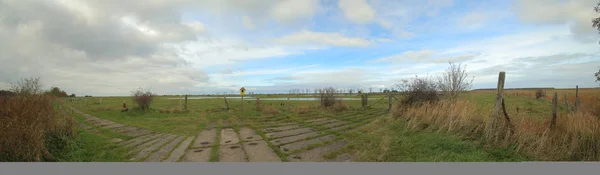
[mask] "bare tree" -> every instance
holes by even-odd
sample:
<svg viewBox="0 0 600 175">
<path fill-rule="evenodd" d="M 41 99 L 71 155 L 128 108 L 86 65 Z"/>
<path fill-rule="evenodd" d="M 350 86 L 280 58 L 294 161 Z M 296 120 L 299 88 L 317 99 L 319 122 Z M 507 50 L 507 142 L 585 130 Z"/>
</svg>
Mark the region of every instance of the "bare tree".
<svg viewBox="0 0 600 175">
<path fill-rule="evenodd" d="M 466 72 L 466 64 L 463 68 L 462 64 L 456 64 L 452 62 L 449 62 L 449 67 L 443 74 L 443 75 L 438 77 L 438 88 L 444 93 L 450 97 L 456 97 L 459 93 L 463 91 L 470 90 L 471 88 L 474 77 L 469 82 L 467 79 L 468 74 Z"/>
<path fill-rule="evenodd" d="M 373 88 L 371 87 L 369 87 L 369 93 L 372 93 L 373 92 Z"/>
<path fill-rule="evenodd" d="M 354 90 L 353 89 L 349 89 L 349 94 L 352 95 Z"/>
<path fill-rule="evenodd" d="M 25 78 L 15 84 L 11 84 L 11 89 L 9 90 L 19 95 L 32 95 L 41 94 L 42 92 L 40 80 L 40 78 Z"/>
<path fill-rule="evenodd" d="M 139 108 L 145 111 L 148 109 L 149 109 L 155 95 L 151 92 L 142 88 L 138 88 L 138 89 L 133 91 L 132 94 L 132 100 L 136 103 L 137 103 Z"/>
</svg>

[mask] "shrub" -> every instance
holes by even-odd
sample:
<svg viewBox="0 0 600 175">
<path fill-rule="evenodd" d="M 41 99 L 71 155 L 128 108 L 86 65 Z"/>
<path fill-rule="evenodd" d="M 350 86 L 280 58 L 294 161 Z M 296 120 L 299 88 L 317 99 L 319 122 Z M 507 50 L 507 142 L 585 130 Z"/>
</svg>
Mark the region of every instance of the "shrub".
<svg viewBox="0 0 600 175">
<path fill-rule="evenodd" d="M 272 106 L 265 106 L 261 107 L 262 112 L 266 114 L 270 114 L 275 115 L 280 113 L 280 111 L 274 107 Z"/>
<path fill-rule="evenodd" d="M 320 99 L 320 105 L 323 107 L 329 107 L 333 105 L 337 102 L 341 100 L 340 98 L 336 96 L 336 89 L 332 87 L 328 87 L 328 88 L 319 89 L 318 91 Z"/>
<path fill-rule="evenodd" d="M 138 89 L 133 91 L 132 94 L 133 98 L 132 96 L 133 101 L 137 104 L 140 109 L 145 111 L 149 109 L 155 95 L 151 92 L 147 90 L 140 88 Z"/>
<path fill-rule="evenodd" d="M 436 102 L 440 99 L 439 94 L 437 90 L 438 86 L 432 79 L 416 77 L 410 80 L 402 80 L 397 86 L 403 91 L 406 96 L 401 102 L 404 106 L 419 105 L 428 102 Z"/>
<path fill-rule="evenodd" d="M 297 106 L 291 109 L 290 112 L 294 113 L 303 114 L 310 112 L 311 108 L 311 106 L 305 105 L 300 105 L 302 106 Z"/>
<path fill-rule="evenodd" d="M 53 160 L 53 153 L 67 150 L 68 146 L 75 134 L 74 120 L 70 117 L 58 112 L 53 104 L 54 100 L 52 97 L 44 95 L 40 90 L 39 79 L 29 79 L 24 79 L 17 84 L 13 85 L 12 91 L 17 94 L 6 100 L 0 100 L 0 161 L 42 161 Z"/>
<path fill-rule="evenodd" d="M 334 111 L 339 112 L 348 110 L 350 108 L 348 104 L 341 102 L 343 101 L 339 101 L 337 102 L 331 107 Z"/>
<path fill-rule="evenodd" d="M 535 96 L 537 100 L 538 98 L 538 100 L 544 97 L 545 97 L 545 93 L 542 89 L 538 89 L 537 91 L 536 89 Z"/>
</svg>

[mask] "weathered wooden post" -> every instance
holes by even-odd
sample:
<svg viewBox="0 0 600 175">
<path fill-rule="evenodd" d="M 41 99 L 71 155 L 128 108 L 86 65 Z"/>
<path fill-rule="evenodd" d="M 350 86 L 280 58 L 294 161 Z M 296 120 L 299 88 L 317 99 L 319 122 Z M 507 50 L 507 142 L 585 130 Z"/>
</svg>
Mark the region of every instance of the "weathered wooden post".
<svg viewBox="0 0 600 175">
<path fill-rule="evenodd" d="M 555 91 L 552 102 L 552 113 L 551 126 L 550 126 L 552 131 L 553 130 L 554 130 L 556 126 L 557 111 L 558 97 L 557 92 Z"/>
<path fill-rule="evenodd" d="M 229 110 L 230 108 L 227 100 L 225 96 L 224 98 L 224 101 L 226 106 L 226 110 Z"/>
<path fill-rule="evenodd" d="M 243 111 L 244 97 L 242 94 L 241 99 L 241 111 Z"/>
<path fill-rule="evenodd" d="M 392 107 L 392 95 L 390 94 L 388 94 L 388 111 L 391 111 Z"/>
<path fill-rule="evenodd" d="M 187 107 L 188 95 L 185 95 L 184 99 L 185 97 L 184 106 L 184 110 L 187 111 Z"/>
<path fill-rule="evenodd" d="M 256 101 L 256 110 L 259 111 L 260 111 L 260 106 L 261 106 L 259 98 L 257 96 Z"/>
<path fill-rule="evenodd" d="M 575 107 L 574 112 L 579 112 L 580 108 L 580 100 L 578 94 L 578 86 L 576 86 L 576 92 L 575 103 Z"/>
<path fill-rule="evenodd" d="M 501 108 L 502 110 L 503 93 L 505 78 L 505 72 L 503 71 L 498 73 L 499 74 L 497 86 L 497 92 L 494 109 L 492 116 L 492 120 L 490 122 L 490 128 L 488 128 L 488 138 L 492 138 L 494 133 L 498 134 L 500 133 L 496 131 L 497 123 L 499 119 Z"/>
</svg>

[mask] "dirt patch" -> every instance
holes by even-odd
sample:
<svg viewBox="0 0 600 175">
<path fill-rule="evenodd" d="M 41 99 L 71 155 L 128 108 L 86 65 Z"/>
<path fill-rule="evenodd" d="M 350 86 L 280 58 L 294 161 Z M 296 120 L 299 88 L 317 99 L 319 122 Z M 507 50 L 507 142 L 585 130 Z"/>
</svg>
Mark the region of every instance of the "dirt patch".
<svg viewBox="0 0 600 175">
<path fill-rule="evenodd" d="M 99 119 L 97 120 L 92 121 L 93 124 L 97 126 L 105 126 L 109 125 L 116 124 L 115 122 L 107 120 Z"/>
<path fill-rule="evenodd" d="M 328 128 L 334 127 L 346 124 L 349 122 L 340 121 L 338 122 L 331 123 L 324 125 L 323 126 L 323 127 Z"/>
<path fill-rule="evenodd" d="M 338 131 L 346 129 L 351 127 L 353 125 L 342 125 L 344 126 L 340 126 L 333 128 L 327 130 L 329 131 Z"/>
<path fill-rule="evenodd" d="M 179 160 L 179 158 L 185 154 L 186 150 L 190 144 L 193 140 L 193 137 L 189 136 L 191 137 L 187 137 L 177 148 L 173 150 L 169 156 L 169 157 L 162 161 L 163 162 L 174 162 L 178 160 Z"/>
<path fill-rule="evenodd" d="M 335 139 L 335 135 L 327 135 L 325 136 L 316 138 L 302 141 L 292 143 L 285 145 L 280 146 L 280 149 L 284 152 L 291 152 L 302 149 L 308 148 L 309 146 L 321 143 Z"/>
<path fill-rule="evenodd" d="M 227 127 L 231 127 L 232 125 L 230 121 L 222 121 L 221 123 L 221 127 L 226 128 Z"/>
<path fill-rule="evenodd" d="M 353 155 L 348 153 L 343 153 L 345 154 L 338 155 L 336 158 L 332 159 L 326 161 L 330 162 L 352 162 L 354 157 Z"/>
<path fill-rule="evenodd" d="M 92 127 L 83 123 L 78 123 L 78 126 L 83 129 L 88 130 L 92 128 Z"/>
<path fill-rule="evenodd" d="M 172 140 L 176 137 L 178 137 L 175 135 L 169 135 L 167 136 L 162 138 L 156 142 L 143 149 L 134 157 L 129 160 L 140 160 L 143 158 L 148 156 L 148 155 L 162 146 L 166 143 Z"/>
<path fill-rule="evenodd" d="M 276 127 L 290 125 L 298 124 L 295 122 L 284 122 L 278 121 L 276 122 L 269 122 L 265 123 L 261 122 L 256 122 L 260 125 L 264 127 Z"/>
<path fill-rule="evenodd" d="M 238 135 L 233 129 L 229 128 L 225 129 L 222 129 L 221 131 L 220 140 L 220 144 L 223 145 L 232 145 L 237 144 L 239 143 L 239 139 Z"/>
<path fill-rule="evenodd" d="M 187 162 L 207 162 L 209 161 L 211 156 L 211 152 L 212 148 L 209 147 L 207 148 L 191 149 L 186 152 L 182 161 Z"/>
<path fill-rule="evenodd" d="M 206 129 L 210 129 L 218 127 L 218 124 L 216 123 L 209 123 L 208 125 L 207 123 Z"/>
<path fill-rule="evenodd" d="M 244 142 L 243 147 L 248 157 L 248 161 L 253 162 L 281 162 L 281 160 L 276 154 L 268 145 L 265 141 L 262 140 L 258 141 Z"/>
<path fill-rule="evenodd" d="M 125 126 L 125 125 L 118 123 L 114 123 L 114 124 L 103 126 L 100 128 L 108 129 L 121 127 Z"/>
<path fill-rule="evenodd" d="M 304 134 L 287 137 L 282 138 L 269 141 L 274 145 L 277 146 L 290 143 L 312 137 L 322 134 L 322 132 L 309 132 L 311 133 L 306 133 Z"/>
<path fill-rule="evenodd" d="M 144 161 L 146 162 L 160 162 L 170 151 L 174 149 L 176 145 L 184 139 L 184 137 L 183 136 L 179 136 L 166 145 L 161 148 L 157 151 L 155 152 L 149 157 Z"/>
<path fill-rule="evenodd" d="M 241 145 L 237 144 L 239 145 L 224 145 L 220 146 L 219 151 L 219 161 L 222 162 L 247 162 L 246 156 L 243 149 L 242 150 Z"/>
<path fill-rule="evenodd" d="M 296 129 L 284 131 L 269 133 L 268 132 L 265 136 L 269 138 L 277 138 L 289 136 L 296 135 L 300 134 L 314 131 L 314 129 L 310 128 L 300 128 Z"/>
<path fill-rule="evenodd" d="M 196 148 L 203 147 L 209 147 L 213 145 L 216 139 L 217 129 L 212 128 L 214 129 L 209 129 L 201 131 L 196 138 L 196 139 L 192 147 Z"/>
<path fill-rule="evenodd" d="M 307 120 L 306 122 L 310 123 L 319 121 L 330 120 L 329 118 L 318 118 L 320 119 L 315 119 Z"/>
<path fill-rule="evenodd" d="M 138 130 L 134 130 L 122 133 L 125 135 L 130 136 L 131 136 L 135 137 L 148 134 L 152 133 L 152 131 L 145 129 L 136 129 Z"/>
<path fill-rule="evenodd" d="M 348 142 L 342 141 L 337 141 L 333 143 L 325 146 L 315 148 L 296 154 L 295 154 L 288 156 L 288 160 L 292 162 L 319 162 L 324 161 L 324 156 L 329 153 L 333 151 L 338 150 L 344 147 L 347 143 Z"/>
<path fill-rule="evenodd" d="M 239 134 L 241 139 L 244 141 L 251 141 L 258 140 L 262 140 L 262 138 L 257 134 L 256 133 L 253 129 L 245 127 L 241 128 L 240 129 Z"/>
<path fill-rule="evenodd" d="M 312 122 L 309 124 L 316 125 L 321 125 L 334 122 L 338 122 L 340 120 L 334 119 L 329 119 L 327 120 Z"/>
<path fill-rule="evenodd" d="M 125 127 L 120 127 L 111 129 L 111 131 L 121 133 L 129 132 L 134 130 L 138 130 L 139 128 L 134 127 L 130 126 L 123 126 Z"/>
<path fill-rule="evenodd" d="M 302 125 L 294 124 L 295 125 L 290 125 L 275 127 L 265 128 L 264 131 L 267 132 L 278 132 L 286 130 L 294 129 L 302 127 Z"/>
<path fill-rule="evenodd" d="M 149 141 L 153 139 L 155 139 L 162 136 L 162 134 L 155 134 L 147 137 L 139 137 L 131 140 L 126 143 L 124 143 L 124 147 L 131 147 L 136 146 Z"/>
<path fill-rule="evenodd" d="M 118 143 L 123 141 L 123 139 L 119 138 L 111 138 L 113 139 L 109 139 L 108 142 L 114 143 Z"/>
</svg>

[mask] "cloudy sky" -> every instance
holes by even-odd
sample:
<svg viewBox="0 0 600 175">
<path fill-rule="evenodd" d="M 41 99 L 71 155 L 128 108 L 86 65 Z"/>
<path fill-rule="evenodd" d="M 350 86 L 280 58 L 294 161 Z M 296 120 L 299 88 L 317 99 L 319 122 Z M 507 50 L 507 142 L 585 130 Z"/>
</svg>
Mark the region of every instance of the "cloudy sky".
<svg viewBox="0 0 600 175">
<path fill-rule="evenodd" d="M 480 1 L 450 0 L 127 0 L 0 0 L 0 89 L 9 87 L 10 83 L 26 77 L 40 77 L 45 87 L 57 86 L 70 93 L 96 95 L 127 95 L 136 87 L 146 87 L 159 94 L 206 93 L 234 92 L 242 86 L 252 92 L 286 92 L 291 88 L 317 88 L 327 86 L 342 88 L 372 88 L 377 92 L 380 88 L 391 87 L 401 79 L 419 76 L 433 76 L 445 69 L 450 61 L 466 64 L 469 76 L 474 76 L 474 88 L 493 88 L 499 71 L 507 71 L 506 87 L 597 87 L 592 74 L 600 68 L 600 35 L 592 28 L 591 19 L 598 16 L 593 9 L 598 0 L 502 0 Z"/>
</svg>

